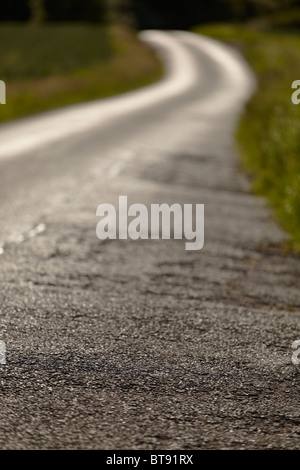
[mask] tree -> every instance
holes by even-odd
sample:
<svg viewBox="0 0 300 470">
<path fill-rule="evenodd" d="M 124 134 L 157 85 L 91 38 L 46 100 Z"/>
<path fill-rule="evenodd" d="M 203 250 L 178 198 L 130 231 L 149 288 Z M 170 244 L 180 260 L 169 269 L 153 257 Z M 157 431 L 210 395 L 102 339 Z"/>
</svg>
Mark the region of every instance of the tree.
<svg viewBox="0 0 300 470">
<path fill-rule="evenodd" d="M 135 26 L 136 24 L 132 0 L 105 0 L 105 5 L 106 7 L 108 20 L 112 22 L 119 22 L 124 23 L 131 26 Z"/>
<path fill-rule="evenodd" d="M 30 16 L 30 20 L 34 23 L 41 23 L 45 21 L 46 17 L 46 11 L 45 7 L 44 0 L 29 0 Z"/>
</svg>

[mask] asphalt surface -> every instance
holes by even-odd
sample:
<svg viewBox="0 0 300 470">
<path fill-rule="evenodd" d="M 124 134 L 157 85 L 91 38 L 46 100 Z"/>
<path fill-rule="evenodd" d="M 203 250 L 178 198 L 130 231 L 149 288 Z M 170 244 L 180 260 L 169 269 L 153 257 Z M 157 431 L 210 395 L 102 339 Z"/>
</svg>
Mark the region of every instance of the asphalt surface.
<svg viewBox="0 0 300 470">
<path fill-rule="evenodd" d="M 70 108 L 0 127 L 0 246 L 1 305 L 0 310 L 0 339 L 6 343 L 6 365 L 0 365 L 0 449 L 297 449 L 299 441 L 299 367 L 292 363 L 292 342 L 300 338 L 299 257 L 284 252 L 285 234 L 277 227 L 264 201 L 251 194 L 249 181 L 241 171 L 234 141 L 236 121 L 254 86 L 252 74 L 236 52 L 220 44 L 186 33 L 152 33 L 143 35 L 159 52 L 166 64 L 167 74 L 163 82 L 146 90 L 102 102 Z M 96 236 L 96 208 L 103 203 L 117 204 L 119 195 L 127 195 L 130 203 L 180 203 L 205 204 L 205 245 L 202 251 L 186 252 L 183 240 L 100 241 Z"/>
</svg>

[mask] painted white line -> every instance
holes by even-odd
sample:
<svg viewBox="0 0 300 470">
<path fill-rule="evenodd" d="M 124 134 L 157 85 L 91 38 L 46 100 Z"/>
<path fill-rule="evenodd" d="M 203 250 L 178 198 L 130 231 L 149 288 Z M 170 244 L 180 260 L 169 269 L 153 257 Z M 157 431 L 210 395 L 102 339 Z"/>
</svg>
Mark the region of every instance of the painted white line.
<svg viewBox="0 0 300 470">
<path fill-rule="evenodd" d="M 114 163 L 110 166 L 109 167 L 107 171 L 107 178 L 110 179 L 116 178 L 120 173 L 126 165 L 127 162 L 134 157 L 134 152 L 130 150 L 125 150 L 127 151 L 122 152 Z"/>
<path fill-rule="evenodd" d="M 24 232 L 18 235 L 10 240 L 10 243 L 13 243 L 18 244 L 23 242 L 27 239 L 33 238 L 44 232 L 46 229 L 46 225 L 43 223 L 41 223 Z"/>
<path fill-rule="evenodd" d="M 3 245 L 0 245 L 0 256 L 4 254 L 6 246 L 10 245 L 23 243 L 24 241 L 35 237 L 42 233 L 46 230 L 46 225 L 43 223 L 41 223 L 24 232 L 14 237 L 11 237 L 8 242 Z"/>
<path fill-rule="evenodd" d="M 41 223 L 34 227 L 26 233 L 29 238 L 33 238 L 42 233 L 46 230 L 46 228 L 45 224 Z"/>
<path fill-rule="evenodd" d="M 12 241 L 13 244 L 13 242 L 17 244 L 18 244 L 22 243 L 25 239 L 25 238 L 24 234 L 19 234 L 19 235 L 15 237 Z"/>
</svg>

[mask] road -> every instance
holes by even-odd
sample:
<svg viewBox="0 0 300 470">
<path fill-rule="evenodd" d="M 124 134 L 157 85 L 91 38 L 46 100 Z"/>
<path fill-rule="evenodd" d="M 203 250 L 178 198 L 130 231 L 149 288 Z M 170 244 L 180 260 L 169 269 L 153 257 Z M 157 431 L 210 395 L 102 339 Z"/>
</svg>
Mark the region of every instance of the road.
<svg viewBox="0 0 300 470">
<path fill-rule="evenodd" d="M 0 449 L 297 449 L 299 441 L 299 367 L 292 363 L 292 343 L 300 338 L 299 257 L 283 251 L 285 235 L 275 223 L 265 202 L 251 194 L 249 181 L 240 169 L 234 135 L 237 120 L 255 85 L 252 73 L 236 51 L 212 40 L 184 32 L 143 32 L 143 39 L 156 49 L 166 67 L 165 79 L 151 87 L 119 97 L 72 107 L 0 126 L 0 247 L 1 304 L 0 309 L 1 340 L 6 343 L 6 364 L 1 365 Z M 205 244 L 201 251 L 185 251 L 183 240 L 99 240 L 96 236 L 96 208 L 103 203 L 117 204 L 119 195 L 127 195 L 130 203 L 205 204 Z"/>
</svg>

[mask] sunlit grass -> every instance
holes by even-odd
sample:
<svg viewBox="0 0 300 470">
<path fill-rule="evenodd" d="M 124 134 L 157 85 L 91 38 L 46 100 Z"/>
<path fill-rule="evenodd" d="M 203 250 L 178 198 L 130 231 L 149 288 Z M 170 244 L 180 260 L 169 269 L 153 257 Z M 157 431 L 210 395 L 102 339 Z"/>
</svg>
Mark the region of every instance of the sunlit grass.
<svg viewBox="0 0 300 470">
<path fill-rule="evenodd" d="M 300 252 L 300 106 L 293 105 L 291 101 L 292 92 L 291 85 L 294 80 L 300 79 L 300 38 L 298 34 L 286 31 L 278 32 L 263 32 L 240 26 L 222 25 L 216 25 L 207 27 L 197 28 L 197 31 L 227 42 L 237 47 L 245 56 L 256 73 L 258 81 L 258 89 L 248 104 L 239 124 L 237 135 L 245 168 L 251 173 L 254 181 L 253 185 L 256 192 L 267 197 L 273 206 L 279 219 L 284 227 L 291 235 L 293 247 Z"/>
</svg>

